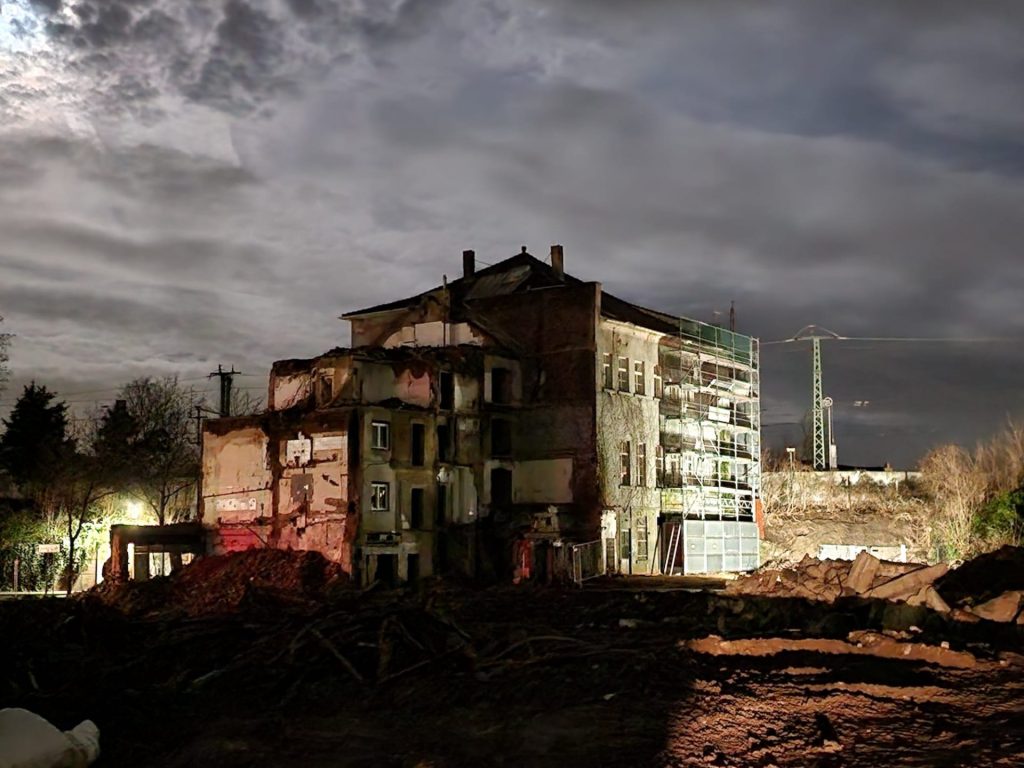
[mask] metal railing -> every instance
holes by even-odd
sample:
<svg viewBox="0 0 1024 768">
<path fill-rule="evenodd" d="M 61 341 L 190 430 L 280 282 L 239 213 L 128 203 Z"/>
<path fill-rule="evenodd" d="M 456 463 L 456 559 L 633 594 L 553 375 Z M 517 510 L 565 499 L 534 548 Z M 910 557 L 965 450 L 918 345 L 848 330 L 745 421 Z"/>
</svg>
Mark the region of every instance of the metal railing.
<svg viewBox="0 0 1024 768">
<path fill-rule="evenodd" d="M 584 581 L 603 575 L 605 571 L 603 545 L 601 539 L 593 541 L 570 545 L 570 551 L 573 582 L 581 586 Z"/>
</svg>

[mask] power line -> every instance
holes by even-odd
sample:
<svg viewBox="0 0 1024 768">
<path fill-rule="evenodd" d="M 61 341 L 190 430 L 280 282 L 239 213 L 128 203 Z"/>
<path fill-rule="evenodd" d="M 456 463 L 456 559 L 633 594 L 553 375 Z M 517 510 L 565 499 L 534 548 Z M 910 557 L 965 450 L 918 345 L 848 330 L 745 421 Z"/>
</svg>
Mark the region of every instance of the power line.
<svg viewBox="0 0 1024 768">
<path fill-rule="evenodd" d="M 1020 339 L 994 337 L 854 337 L 837 335 L 819 337 L 824 341 L 888 342 L 915 343 L 1022 343 Z M 811 336 L 800 338 L 794 337 L 792 338 L 759 342 L 761 346 L 795 343 L 810 340 Z"/>
</svg>

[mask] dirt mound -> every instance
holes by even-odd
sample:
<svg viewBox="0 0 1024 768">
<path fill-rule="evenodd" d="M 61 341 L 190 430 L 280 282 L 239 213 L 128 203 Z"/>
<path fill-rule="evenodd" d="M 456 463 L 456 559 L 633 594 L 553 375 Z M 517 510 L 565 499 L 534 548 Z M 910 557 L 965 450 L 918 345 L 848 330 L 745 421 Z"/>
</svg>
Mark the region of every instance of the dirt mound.
<svg viewBox="0 0 1024 768">
<path fill-rule="evenodd" d="M 1006 592 L 1014 590 L 1024 590 L 1024 548 L 1007 545 L 995 551 L 981 555 L 965 563 L 935 582 L 935 588 L 950 604 L 966 602 L 975 605 L 985 602 Z"/>
<path fill-rule="evenodd" d="M 284 600 L 315 600 L 323 597 L 328 590 L 346 585 L 347 577 L 338 564 L 328 560 L 319 552 L 263 549 L 246 551 L 224 555 L 203 557 L 165 577 L 147 581 L 118 584 L 103 582 L 85 595 L 85 600 L 96 600 L 132 615 L 164 611 L 180 611 L 192 616 L 233 612 L 249 597 L 257 592 Z"/>
</svg>

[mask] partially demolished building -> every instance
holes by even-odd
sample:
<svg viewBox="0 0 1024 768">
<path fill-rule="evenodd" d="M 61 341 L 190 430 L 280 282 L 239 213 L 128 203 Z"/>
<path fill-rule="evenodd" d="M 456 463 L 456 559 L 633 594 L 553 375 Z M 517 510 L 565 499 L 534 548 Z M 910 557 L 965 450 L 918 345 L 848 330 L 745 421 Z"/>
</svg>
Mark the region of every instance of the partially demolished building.
<svg viewBox="0 0 1024 768">
<path fill-rule="evenodd" d="M 756 501 L 759 481 L 758 357 L 756 340 L 728 330 L 639 307 L 605 293 L 598 283 L 580 281 L 564 272 L 562 246 L 552 246 L 550 264 L 523 253 L 477 272 L 473 251 L 463 253 L 463 277 L 412 297 L 348 313 L 352 345 L 311 359 L 278 361 L 272 368 L 265 414 L 209 421 L 204 430 L 201 517 L 224 551 L 264 546 L 320 550 L 364 582 L 410 581 L 447 571 L 498 580 L 574 575 L 578 579 L 601 572 L 672 573 L 751 569 L 757 565 Z"/>
</svg>

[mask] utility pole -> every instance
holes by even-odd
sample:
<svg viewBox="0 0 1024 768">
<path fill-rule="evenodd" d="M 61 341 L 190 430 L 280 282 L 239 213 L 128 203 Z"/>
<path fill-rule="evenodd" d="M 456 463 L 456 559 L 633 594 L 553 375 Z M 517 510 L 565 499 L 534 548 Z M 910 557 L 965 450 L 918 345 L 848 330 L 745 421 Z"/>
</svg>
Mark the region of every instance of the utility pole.
<svg viewBox="0 0 1024 768">
<path fill-rule="evenodd" d="M 812 398 L 813 440 L 813 466 L 815 470 L 824 470 L 826 466 L 826 453 L 824 435 L 824 422 L 822 386 L 822 371 L 820 341 L 820 336 L 815 336 L 811 338 L 813 343 Z"/>
<path fill-rule="evenodd" d="M 812 459 L 813 469 L 819 471 L 829 468 L 828 451 L 825 440 L 825 405 L 823 396 L 822 379 L 821 340 L 836 340 L 845 338 L 833 332 L 815 325 L 808 325 L 786 342 L 808 340 L 812 342 L 813 361 L 812 366 L 812 415 L 813 449 Z M 829 443 L 835 442 L 829 429 Z"/>
<path fill-rule="evenodd" d="M 220 400 L 219 417 L 226 417 L 230 416 L 233 379 L 234 375 L 240 375 L 240 372 L 234 370 L 233 365 L 230 371 L 224 371 L 221 365 L 218 365 L 218 370 L 209 374 L 209 378 L 218 377 L 220 380 Z"/>
<path fill-rule="evenodd" d="M 196 444 L 202 446 L 202 432 L 203 406 L 198 404 L 193 406 L 196 414 L 192 417 L 196 423 Z"/>
</svg>

